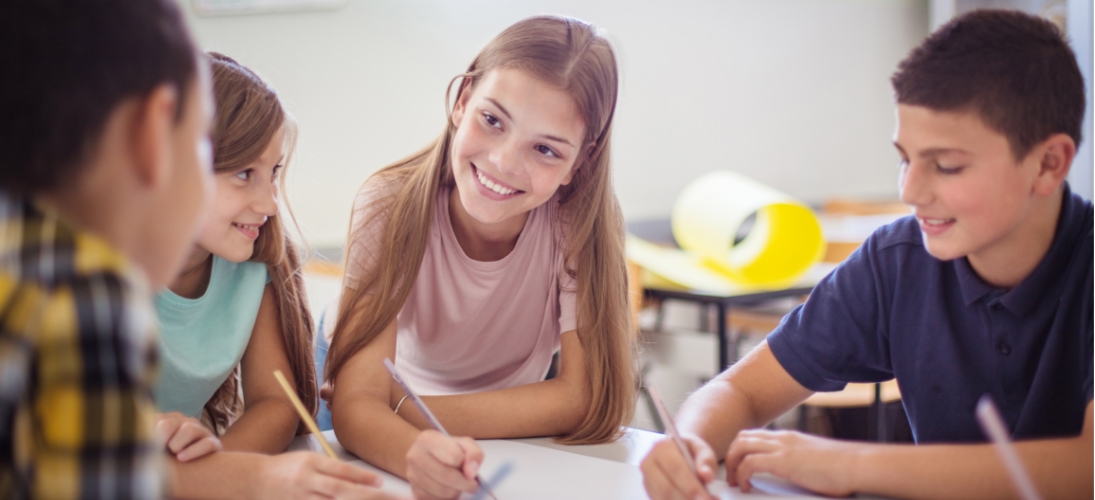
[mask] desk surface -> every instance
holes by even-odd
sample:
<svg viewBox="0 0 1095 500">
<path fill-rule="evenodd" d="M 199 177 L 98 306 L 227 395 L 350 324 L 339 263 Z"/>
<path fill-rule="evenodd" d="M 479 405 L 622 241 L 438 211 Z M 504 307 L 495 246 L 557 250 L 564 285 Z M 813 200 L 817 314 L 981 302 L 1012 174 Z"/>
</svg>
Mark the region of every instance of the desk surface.
<svg viewBox="0 0 1095 500">
<path fill-rule="evenodd" d="M 630 428 L 623 438 L 615 442 L 601 445 L 562 446 L 548 438 L 478 441 L 487 456 L 479 474 L 487 480 L 507 461 L 512 463 L 512 472 L 494 489 L 500 500 L 577 499 L 618 500 L 647 499 L 638 465 L 662 434 Z M 711 491 L 721 499 L 786 498 L 821 498 L 771 476 L 753 478 L 754 492 L 745 494 L 721 481 L 713 483 Z M 384 478 L 383 490 L 410 496 L 410 487 L 404 480 L 380 470 L 349 454 L 338 443 L 332 430 L 323 434 L 342 459 L 377 473 Z M 297 436 L 288 450 L 310 450 L 323 453 L 318 441 L 313 435 Z"/>
</svg>

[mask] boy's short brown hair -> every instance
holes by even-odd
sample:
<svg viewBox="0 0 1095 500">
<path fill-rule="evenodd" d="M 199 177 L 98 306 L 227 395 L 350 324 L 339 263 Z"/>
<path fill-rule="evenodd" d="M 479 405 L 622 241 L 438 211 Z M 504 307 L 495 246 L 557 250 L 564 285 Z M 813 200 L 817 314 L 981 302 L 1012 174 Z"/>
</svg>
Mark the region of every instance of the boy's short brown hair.
<svg viewBox="0 0 1095 500">
<path fill-rule="evenodd" d="M 53 189 L 79 175 L 79 167 L 98 140 L 109 116 L 124 99 L 144 95 L 163 83 L 173 84 L 179 91 L 178 115 L 181 119 L 185 95 L 197 74 L 198 54 L 175 0 L 4 0 L 0 2 L 0 108 L 0 186 L 13 194 L 30 195 Z"/>
<path fill-rule="evenodd" d="M 1085 107 L 1084 83 L 1073 52 L 1057 27 L 1047 20 L 1016 11 L 1000 10 L 977 10 L 956 18 L 934 32 L 901 63 L 891 80 L 899 104 L 915 105 L 942 111 L 971 111 L 977 113 L 987 125 L 1006 136 L 1016 160 L 1024 158 L 1036 144 L 1057 133 L 1068 134 L 1079 146 Z"/>
</svg>

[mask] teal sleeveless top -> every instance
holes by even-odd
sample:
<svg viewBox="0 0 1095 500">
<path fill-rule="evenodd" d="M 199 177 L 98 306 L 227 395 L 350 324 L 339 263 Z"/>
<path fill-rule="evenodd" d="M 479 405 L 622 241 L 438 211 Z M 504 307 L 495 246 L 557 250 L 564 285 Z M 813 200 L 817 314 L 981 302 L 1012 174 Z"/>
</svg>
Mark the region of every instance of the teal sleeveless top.
<svg viewBox="0 0 1095 500">
<path fill-rule="evenodd" d="M 266 264 L 253 262 L 235 263 L 213 256 L 212 270 L 207 290 L 200 298 L 188 299 L 167 290 L 158 294 L 155 303 L 160 326 L 160 341 L 159 346 L 161 374 L 154 390 L 156 404 L 161 412 L 177 411 L 198 419 L 204 406 L 240 362 L 250 339 L 268 277 Z"/>
</svg>

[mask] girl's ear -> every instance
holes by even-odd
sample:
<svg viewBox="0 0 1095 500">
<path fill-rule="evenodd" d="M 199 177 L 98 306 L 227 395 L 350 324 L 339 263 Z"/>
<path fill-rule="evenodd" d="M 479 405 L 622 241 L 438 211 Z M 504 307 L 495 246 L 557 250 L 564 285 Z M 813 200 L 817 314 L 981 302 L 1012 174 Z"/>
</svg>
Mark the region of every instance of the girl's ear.
<svg viewBox="0 0 1095 500">
<path fill-rule="evenodd" d="M 564 186 L 569 185 L 572 181 L 574 176 L 584 162 L 585 161 L 579 161 L 575 162 L 574 166 L 570 170 L 561 182 L 560 185 Z"/>
<path fill-rule="evenodd" d="M 452 126 L 458 127 L 463 118 L 468 100 L 471 93 L 467 79 L 465 78 L 460 84 L 458 90 L 458 95 L 451 114 Z"/>
<path fill-rule="evenodd" d="M 572 181 L 575 174 L 579 169 L 591 156 L 596 147 L 596 143 L 594 142 L 585 147 L 582 156 L 581 155 L 561 183 L 561 185 L 568 185 Z"/>
</svg>

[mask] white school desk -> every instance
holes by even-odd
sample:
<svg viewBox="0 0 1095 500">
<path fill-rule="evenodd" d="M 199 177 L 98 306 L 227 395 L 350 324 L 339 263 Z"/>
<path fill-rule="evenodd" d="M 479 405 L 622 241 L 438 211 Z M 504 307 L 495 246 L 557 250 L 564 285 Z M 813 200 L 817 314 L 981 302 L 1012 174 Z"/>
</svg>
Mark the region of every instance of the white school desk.
<svg viewBox="0 0 1095 500">
<path fill-rule="evenodd" d="M 622 439 L 609 444 L 571 446 L 554 443 L 550 438 L 507 440 L 483 440 L 478 442 L 486 456 L 479 475 L 488 481 L 505 461 L 512 462 L 513 469 L 494 490 L 499 500 L 646 500 L 639 463 L 662 434 L 630 428 Z M 746 495 L 720 480 L 711 488 L 718 491 L 719 499 L 796 498 L 822 498 L 771 476 L 760 476 L 753 479 L 754 491 Z M 342 459 L 377 473 L 384 478 L 383 490 L 410 496 L 410 487 L 405 481 L 368 464 L 345 451 L 338 443 L 333 431 L 325 431 L 324 436 Z M 323 451 L 317 439 L 312 434 L 296 437 L 287 451 L 304 450 Z"/>
</svg>

